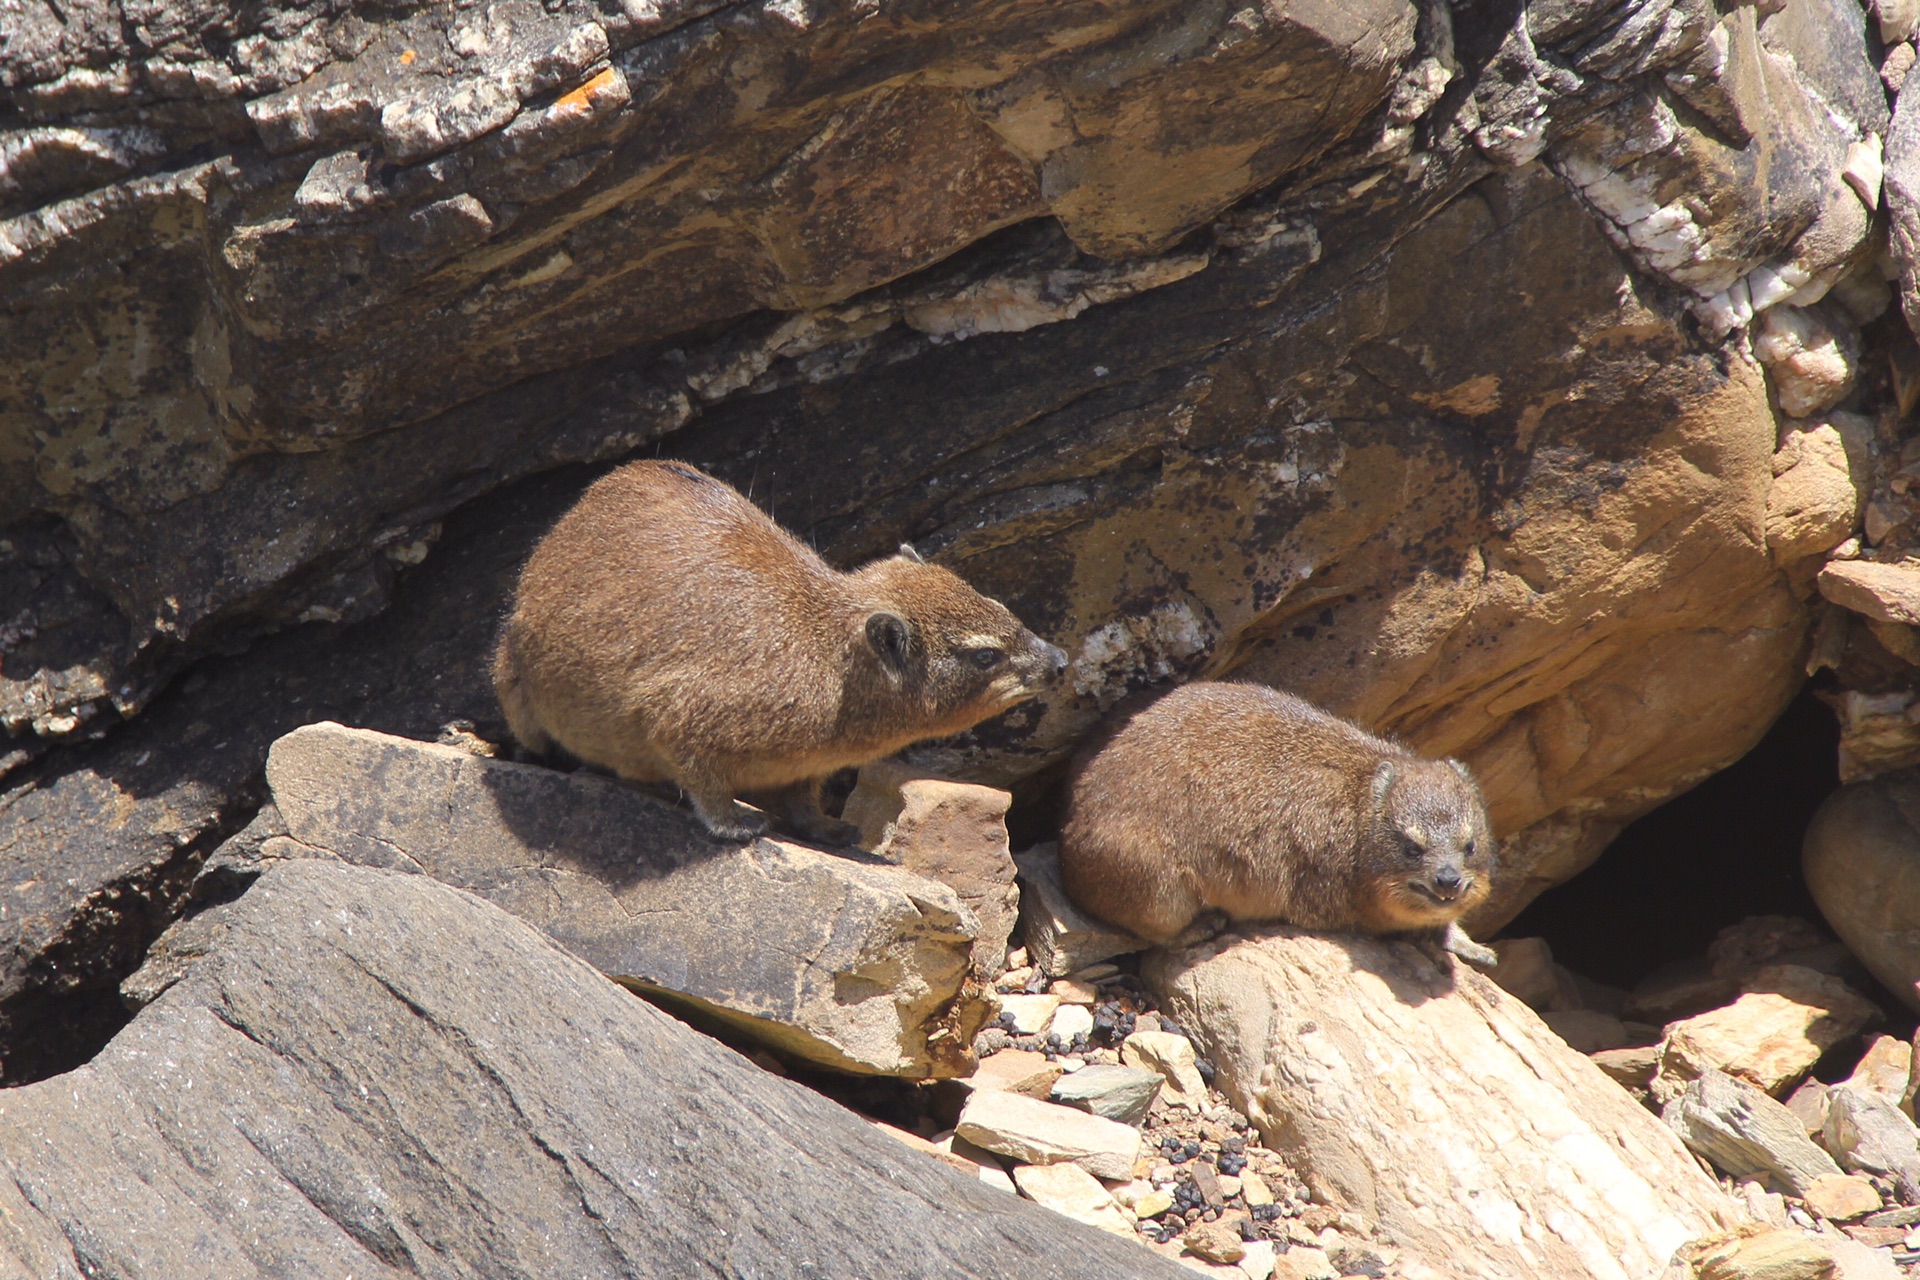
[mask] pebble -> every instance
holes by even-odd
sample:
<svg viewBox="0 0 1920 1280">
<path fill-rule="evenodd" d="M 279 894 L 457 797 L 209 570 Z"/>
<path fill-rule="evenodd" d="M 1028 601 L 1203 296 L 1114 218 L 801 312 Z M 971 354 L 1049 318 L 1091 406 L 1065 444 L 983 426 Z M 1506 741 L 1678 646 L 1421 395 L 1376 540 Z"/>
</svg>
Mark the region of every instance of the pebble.
<svg viewBox="0 0 1920 1280">
<path fill-rule="evenodd" d="M 1236 1263 L 1246 1256 L 1246 1244 L 1240 1237 L 1238 1230 L 1223 1222 L 1212 1222 L 1189 1228 L 1183 1237 L 1186 1248 L 1203 1259 L 1223 1263 Z"/>
<path fill-rule="evenodd" d="M 982 1059 L 974 1074 L 961 1080 L 961 1086 L 970 1090 L 1002 1090 L 1044 1099 L 1063 1072 L 1061 1066 L 1048 1060 L 1043 1053 L 1009 1048 Z"/>
<path fill-rule="evenodd" d="M 1119 972 L 1118 966 L 1111 963 L 1103 962 L 1084 967 L 1071 975 L 1072 980 L 1091 985 L 1116 976 Z"/>
<path fill-rule="evenodd" d="M 1171 1105 L 1186 1106 L 1198 1111 L 1206 1105 L 1206 1086 L 1196 1066 L 1193 1044 L 1183 1036 L 1164 1031 L 1137 1030 L 1122 1043 L 1121 1058 L 1126 1065 L 1159 1072 L 1166 1080 L 1161 1092 L 1161 1099 Z"/>
<path fill-rule="evenodd" d="M 961 1137 L 985 1149 L 1030 1164 L 1074 1163 L 1096 1176 L 1130 1180 L 1141 1145 L 1141 1134 L 1131 1126 L 1006 1091 L 977 1090 L 969 1097 L 959 1116 L 955 1131 Z"/>
<path fill-rule="evenodd" d="M 1109 1190 L 1116 1202 L 1140 1219 L 1149 1219 L 1159 1217 L 1173 1207 L 1174 1201 L 1172 1193 L 1146 1179 L 1139 1179 L 1120 1184 Z"/>
<path fill-rule="evenodd" d="M 1050 1036 L 1058 1035 L 1063 1043 L 1072 1041 L 1078 1037 L 1090 1035 L 1094 1027 L 1094 1018 L 1089 1008 L 1083 1004 L 1059 1003 L 1058 992 L 1049 993 L 1049 998 L 1055 999 L 1057 1007 L 1046 1024 L 1046 1034 Z"/>
<path fill-rule="evenodd" d="M 1096 1178 L 1073 1164 L 1052 1164 L 1043 1166 L 1023 1165 L 1015 1167 L 1012 1177 L 1021 1194 L 1039 1204 L 1074 1220 L 1131 1238 L 1134 1234 L 1133 1225 L 1114 1198 Z"/>
<path fill-rule="evenodd" d="M 1275 1196 L 1266 1180 L 1259 1174 L 1250 1171 L 1240 1175 L 1241 1193 L 1246 1204 L 1250 1207 L 1267 1206 L 1275 1203 Z"/>
<path fill-rule="evenodd" d="M 1270 1280 L 1276 1268 L 1277 1256 L 1276 1246 L 1269 1239 L 1246 1242 L 1244 1255 L 1238 1264 L 1249 1280 Z"/>
<path fill-rule="evenodd" d="M 1060 997 L 1064 1004 L 1076 1006 L 1091 1006 L 1099 1003 L 1099 993 L 1092 984 L 1069 978 L 1055 979 L 1050 985 L 1049 993 Z"/>
<path fill-rule="evenodd" d="M 1011 1014 L 1011 1031 L 1017 1035 L 1038 1035 L 1046 1028 L 1060 1006 L 1059 998 L 1050 994 L 1005 994 L 998 997 L 999 1013 L 1003 1016 Z"/>
<path fill-rule="evenodd" d="M 1802 1197 L 1809 1209 L 1821 1217 L 1837 1222 L 1851 1221 L 1883 1209 L 1883 1199 L 1869 1179 L 1856 1175 L 1837 1174 L 1816 1178 L 1806 1187 Z M 1899 1226 L 1888 1229 L 1903 1231 Z"/>
</svg>

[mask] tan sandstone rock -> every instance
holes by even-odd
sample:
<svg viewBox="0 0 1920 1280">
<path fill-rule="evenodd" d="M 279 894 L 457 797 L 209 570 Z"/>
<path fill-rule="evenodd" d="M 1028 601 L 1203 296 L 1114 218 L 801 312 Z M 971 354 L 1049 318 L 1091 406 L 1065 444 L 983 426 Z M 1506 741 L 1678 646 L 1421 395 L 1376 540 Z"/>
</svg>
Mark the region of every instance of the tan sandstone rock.
<svg viewBox="0 0 1920 1280">
<path fill-rule="evenodd" d="M 1016 922 L 1019 901 L 1005 820 L 1012 796 L 994 788 L 928 776 L 894 761 L 880 761 L 861 767 L 858 783 L 846 803 L 841 817 L 861 828 L 862 843 L 879 856 L 914 873 L 949 885 L 981 922 L 973 952 L 976 976 L 991 981 L 1004 969 L 1007 943 Z"/>
<path fill-rule="evenodd" d="M 1730 1005 L 1670 1024 L 1666 1029 L 1658 1071 L 1651 1086 L 1656 1099 L 1670 1097 L 1709 1068 L 1719 1069 L 1776 1096 L 1799 1081 L 1827 1048 L 1856 1033 L 1879 1013 L 1873 1005 L 1836 978 L 1794 964 L 1763 967 L 1748 980 L 1742 996 Z"/>
<path fill-rule="evenodd" d="M 1134 1235 L 1133 1225 L 1109 1191 L 1093 1176 L 1074 1164 L 1058 1163 L 1046 1165 L 1018 1165 L 1011 1171 L 1014 1182 L 1022 1195 L 1069 1218 L 1130 1238 Z"/>
<path fill-rule="evenodd" d="M 1382 1226 L 1406 1249 L 1403 1270 L 1417 1262 L 1440 1274 L 1509 1274 L 1543 1278 L 1652 1275 L 1688 1240 L 1734 1225 L 1740 1214 L 1668 1130 L 1551 1033 L 1525 1005 L 1464 965 L 1437 966 L 1431 955 L 1413 944 L 1361 937 L 1317 936 L 1283 927 L 1149 959 L 1145 973 L 1167 1009 L 1198 1036 L 1219 1070 L 1217 1085 L 1306 1180 L 1317 1200 Z"/>
<path fill-rule="evenodd" d="M 1827 553 L 1856 532 L 1869 494 L 1871 424 L 1853 415 L 1839 414 L 1825 421 L 1786 429 L 1772 461 L 1774 477 L 1767 499 L 1767 544 L 1776 562 L 1786 564 Z"/>
<path fill-rule="evenodd" d="M 970 1096 L 955 1128 L 956 1135 L 987 1150 L 1029 1164 L 1074 1163 L 1093 1175 L 1110 1179 L 1130 1179 L 1141 1144 L 1140 1133 L 1132 1127 L 1080 1111 L 1003 1091 L 979 1091 Z"/>
<path fill-rule="evenodd" d="M 1920 994 L 1914 986 L 1920 979 L 1920 772 L 1905 770 L 1841 788 L 1823 803 L 1810 824 L 1803 841 L 1802 864 L 1806 882 L 1828 923 L 1872 974 L 1911 1009 L 1920 1009 Z M 1920 570 L 1901 571 L 1920 583 Z"/>
</svg>

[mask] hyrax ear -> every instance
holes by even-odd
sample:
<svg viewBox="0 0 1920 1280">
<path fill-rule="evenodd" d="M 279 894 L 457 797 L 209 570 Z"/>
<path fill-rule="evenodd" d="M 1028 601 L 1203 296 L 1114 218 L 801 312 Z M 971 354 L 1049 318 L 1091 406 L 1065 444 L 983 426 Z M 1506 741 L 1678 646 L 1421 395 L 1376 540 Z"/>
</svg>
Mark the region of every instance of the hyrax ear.
<svg viewBox="0 0 1920 1280">
<path fill-rule="evenodd" d="M 911 634 L 908 623 L 898 615 L 884 611 L 877 611 L 868 615 L 865 626 L 867 640 L 883 665 L 897 676 L 906 674 Z"/>
<path fill-rule="evenodd" d="M 1394 779 L 1394 765 L 1392 760 L 1383 760 L 1377 767 L 1372 780 L 1371 789 L 1375 811 L 1378 811 L 1384 803 L 1385 797 Z"/>
<path fill-rule="evenodd" d="M 926 563 L 923 558 L 910 543 L 903 542 L 899 547 L 898 552 L 900 557 L 916 564 L 922 564 Z"/>
<path fill-rule="evenodd" d="M 1448 758 L 1444 760 L 1445 765 L 1458 775 L 1470 788 L 1477 788 L 1477 784 L 1470 771 L 1464 763 L 1454 758 Z"/>
</svg>

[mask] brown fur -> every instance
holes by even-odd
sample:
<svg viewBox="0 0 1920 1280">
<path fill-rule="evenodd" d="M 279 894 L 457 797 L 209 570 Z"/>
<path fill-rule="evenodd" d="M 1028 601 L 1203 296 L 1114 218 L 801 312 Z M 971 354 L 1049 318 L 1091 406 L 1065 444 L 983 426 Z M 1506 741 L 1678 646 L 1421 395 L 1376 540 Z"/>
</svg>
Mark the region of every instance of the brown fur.
<svg viewBox="0 0 1920 1280">
<path fill-rule="evenodd" d="M 1311 929 L 1389 932 L 1442 930 L 1443 944 L 1477 963 L 1491 963 L 1492 953 L 1470 941 L 1454 922 L 1488 896 L 1495 849 L 1479 790 L 1459 762 L 1426 760 L 1278 690 L 1250 684 L 1194 683 L 1175 690 L 1134 713 L 1076 762 L 1060 844 L 1061 871 L 1068 894 L 1086 910 L 1155 942 L 1174 942 L 1209 910 L 1233 920 L 1283 920 Z"/>
<path fill-rule="evenodd" d="M 495 657 L 495 687 L 515 737 L 535 752 L 555 745 L 633 781 L 678 783 L 713 832 L 737 837 L 765 827 L 735 796 L 776 792 L 802 833 L 844 842 L 854 831 L 819 814 L 818 782 L 836 770 L 884 757 L 915 741 L 959 732 L 1032 696 L 1065 666 L 1065 654 L 1029 633 L 1009 611 L 943 568 L 923 563 L 907 549 L 849 573 L 837 572 L 728 485 L 685 464 L 645 460 L 616 470 L 595 483 L 536 548 L 524 570 Z"/>
</svg>

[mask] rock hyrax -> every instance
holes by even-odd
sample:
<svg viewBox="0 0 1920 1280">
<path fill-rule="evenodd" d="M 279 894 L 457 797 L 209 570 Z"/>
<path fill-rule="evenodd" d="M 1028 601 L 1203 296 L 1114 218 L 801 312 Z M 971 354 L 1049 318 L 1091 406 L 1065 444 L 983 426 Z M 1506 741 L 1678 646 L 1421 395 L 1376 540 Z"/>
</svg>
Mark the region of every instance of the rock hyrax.
<svg viewBox="0 0 1920 1280">
<path fill-rule="evenodd" d="M 1476 964 L 1492 964 L 1496 957 L 1461 931 L 1456 919 L 1487 898 L 1495 850 L 1479 789 L 1460 762 L 1426 760 L 1279 690 L 1251 684 L 1195 683 L 1174 690 L 1129 716 L 1076 762 L 1060 844 L 1063 886 L 1082 908 L 1158 943 L 1173 942 L 1209 910 L 1236 921 L 1282 920 L 1311 929 L 1393 932 L 1438 929 L 1441 945 Z"/>
<path fill-rule="evenodd" d="M 494 658 L 495 689 L 516 740 L 537 753 L 554 745 L 633 781 L 677 783 L 714 834 L 737 839 L 766 828 L 764 820 L 735 802 L 741 794 L 766 795 L 805 836 L 845 844 L 858 830 L 821 814 L 818 783 L 836 770 L 884 757 L 915 741 L 959 732 L 1032 696 L 1067 665 L 1065 653 L 1033 636 L 1002 604 L 980 595 L 949 570 L 922 562 L 909 548 L 848 573 L 837 572 L 730 486 L 685 463 L 643 460 L 616 470 L 592 485 L 536 548 L 524 569 Z"/>
</svg>

